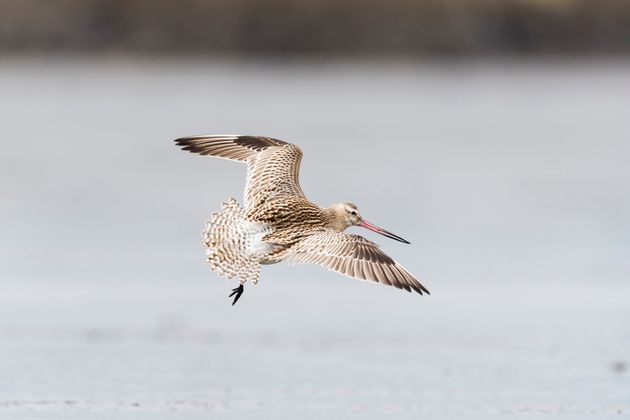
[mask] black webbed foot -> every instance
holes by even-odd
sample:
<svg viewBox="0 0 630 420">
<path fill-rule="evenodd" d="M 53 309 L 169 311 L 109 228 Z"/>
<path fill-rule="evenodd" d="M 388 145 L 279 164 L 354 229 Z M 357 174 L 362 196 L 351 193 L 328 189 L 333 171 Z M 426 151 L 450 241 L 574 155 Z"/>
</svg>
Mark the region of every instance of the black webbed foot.
<svg viewBox="0 0 630 420">
<path fill-rule="evenodd" d="M 232 306 L 234 306 L 238 301 L 242 295 L 244 291 L 244 287 L 242 284 L 238 287 L 232 290 L 232 292 L 229 297 L 231 297 L 235 296 Z"/>
</svg>

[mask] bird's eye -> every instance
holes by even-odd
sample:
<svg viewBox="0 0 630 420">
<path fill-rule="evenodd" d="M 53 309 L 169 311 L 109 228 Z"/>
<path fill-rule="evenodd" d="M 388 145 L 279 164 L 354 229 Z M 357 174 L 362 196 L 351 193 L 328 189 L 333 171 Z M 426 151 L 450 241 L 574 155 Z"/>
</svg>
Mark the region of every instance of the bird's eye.
<svg viewBox="0 0 630 420">
<path fill-rule="evenodd" d="M 355 216 L 357 215 L 357 212 L 354 210 L 353 211 L 352 209 L 351 214 Z"/>
</svg>

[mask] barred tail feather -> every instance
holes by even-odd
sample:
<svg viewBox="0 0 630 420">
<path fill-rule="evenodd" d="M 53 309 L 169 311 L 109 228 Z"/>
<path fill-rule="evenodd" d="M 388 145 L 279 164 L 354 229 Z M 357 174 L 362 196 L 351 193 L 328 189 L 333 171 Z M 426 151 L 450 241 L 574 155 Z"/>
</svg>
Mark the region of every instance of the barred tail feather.
<svg viewBox="0 0 630 420">
<path fill-rule="evenodd" d="M 247 219 L 245 209 L 233 198 L 222 205 L 223 213 L 215 213 L 206 224 L 206 228 L 203 233 L 203 243 L 206 247 L 207 261 L 210 265 L 212 270 L 221 276 L 230 279 L 237 279 L 243 284 L 249 281 L 256 285 L 260 274 L 260 266 L 257 257 L 249 251 L 251 239 L 251 222 Z"/>
</svg>

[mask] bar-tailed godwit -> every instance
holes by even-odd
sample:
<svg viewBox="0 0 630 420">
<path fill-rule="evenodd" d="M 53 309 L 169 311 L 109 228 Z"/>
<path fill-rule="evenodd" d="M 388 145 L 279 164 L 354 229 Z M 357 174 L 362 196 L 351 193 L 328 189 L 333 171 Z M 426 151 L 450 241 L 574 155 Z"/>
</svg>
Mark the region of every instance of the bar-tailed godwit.
<svg viewBox="0 0 630 420">
<path fill-rule="evenodd" d="M 233 305 L 239 300 L 248 281 L 256 285 L 259 279 L 261 264 L 272 264 L 280 262 L 317 264 L 349 277 L 376 282 L 421 294 L 429 292 L 413 275 L 386 254 L 374 243 L 358 235 L 343 233 L 350 226 L 360 226 L 403 243 L 409 242 L 363 219 L 356 205 L 349 203 L 337 203 L 326 209 L 310 202 L 299 185 L 299 172 L 302 153 L 298 146 L 267 137 L 231 135 L 202 135 L 177 139 L 176 143 L 186 151 L 247 163 L 247 177 L 243 205 L 233 198 L 222 204 L 222 212 L 212 215 L 202 235 L 211 269 L 222 277 L 240 280 L 240 285 L 232 291 Z"/>
</svg>

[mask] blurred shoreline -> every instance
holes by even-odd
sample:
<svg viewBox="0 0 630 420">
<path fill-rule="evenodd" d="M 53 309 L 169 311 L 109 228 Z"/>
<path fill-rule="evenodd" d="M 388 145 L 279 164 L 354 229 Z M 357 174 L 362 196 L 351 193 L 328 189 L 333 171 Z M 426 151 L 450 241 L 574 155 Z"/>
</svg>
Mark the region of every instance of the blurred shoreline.
<svg viewBox="0 0 630 420">
<path fill-rule="evenodd" d="M 223 53 L 202 55 L 188 52 L 157 54 L 147 52 L 113 51 L 46 51 L 0 51 L 0 68 L 12 63 L 19 64 L 31 62 L 103 64 L 110 63 L 118 65 L 127 63 L 131 64 L 146 65 L 153 63 L 174 64 L 223 65 L 227 66 L 250 65 L 273 68 L 277 66 L 284 68 L 317 66 L 318 67 L 342 67 L 365 66 L 364 71 L 368 71 L 372 68 L 380 69 L 401 68 L 447 68 L 451 71 L 457 71 L 459 65 L 466 66 L 466 71 L 476 67 L 483 68 L 496 68 L 543 67 L 545 71 L 557 68 L 564 71 L 568 67 L 600 69 L 604 72 L 607 67 L 630 64 L 630 55 L 575 55 L 571 56 L 555 55 L 534 55 L 526 56 L 515 54 L 508 54 L 488 56 L 415 56 L 406 55 L 378 56 L 354 55 L 350 56 L 338 55 L 321 56 L 304 54 L 286 55 L 247 55 Z"/>
<path fill-rule="evenodd" d="M 535 0 L 416 1 L 398 0 L 363 2 L 358 0 L 293 2 L 288 0 L 211 1 L 203 2 L 192 0 L 175 1 L 113 0 L 69 0 L 61 2 L 2 0 L 0 4 L 0 53 L 50 51 L 149 54 L 318 56 L 329 58 L 339 56 L 393 57 L 510 56 L 575 56 L 626 55 L 630 53 L 630 2 L 617 0 L 566 0 L 550 2 Z"/>
</svg>

